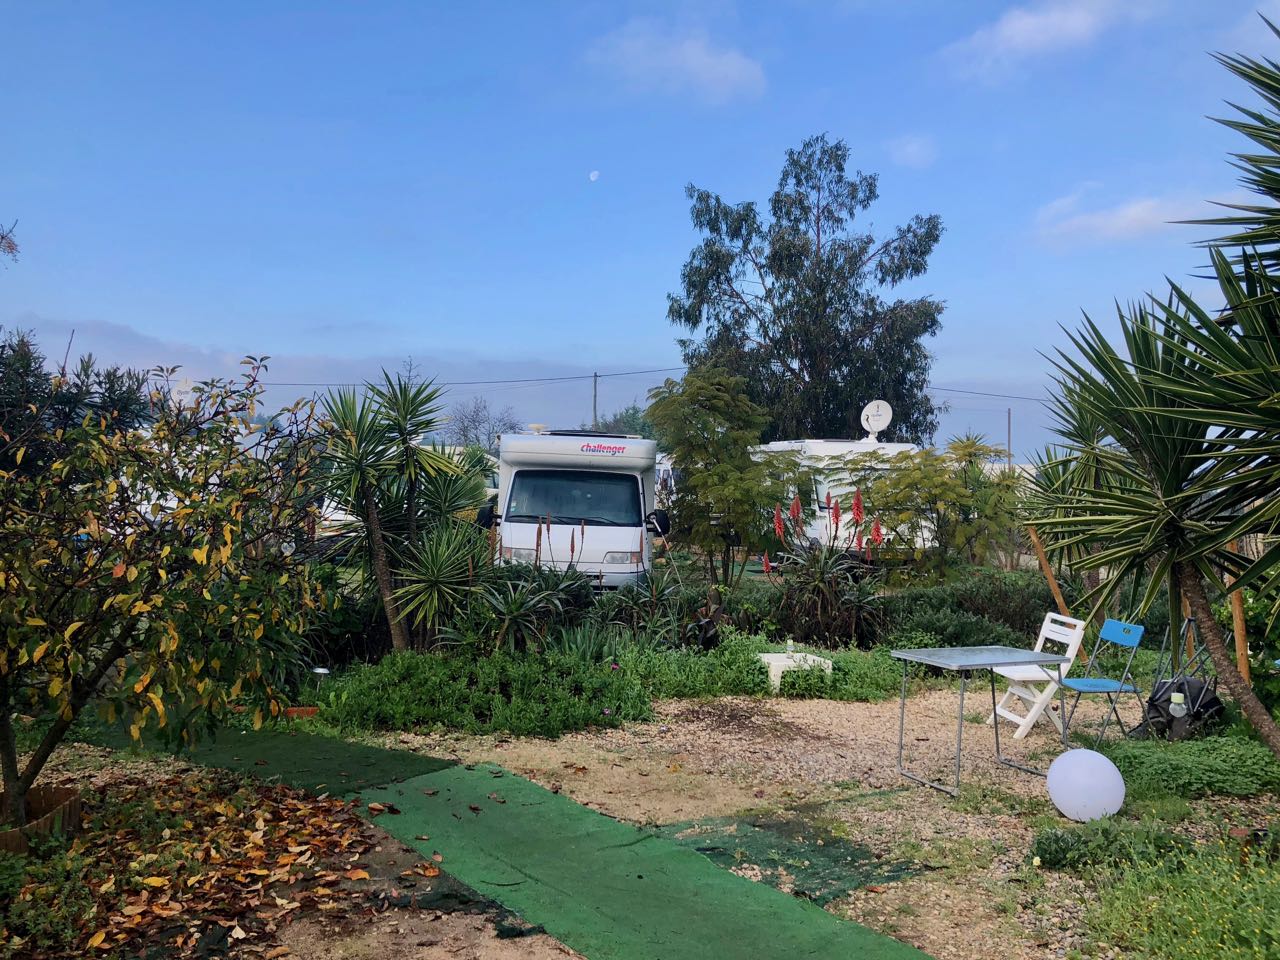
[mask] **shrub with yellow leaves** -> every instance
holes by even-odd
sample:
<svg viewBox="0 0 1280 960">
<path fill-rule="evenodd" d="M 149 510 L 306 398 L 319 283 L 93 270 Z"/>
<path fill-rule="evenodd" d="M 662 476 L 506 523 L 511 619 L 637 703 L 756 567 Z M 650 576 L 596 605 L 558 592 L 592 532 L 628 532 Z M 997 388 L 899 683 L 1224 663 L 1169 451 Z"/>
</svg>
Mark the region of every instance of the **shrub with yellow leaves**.
<svg viewBox="0 0 1280 960">
<path fill-rule="evenodd" d="M 96 410 L 65 427 L 33 406 L 17 421 L 0 424 L 0 754 L 5 800 L 0 822 L 24 823 L 26 793 L 79 714 L 95 705 L 109 721 L 122 721 L 138 739 L 144 729 L 181 743 L 215 723 L 233 703 L 245 706 L 258 722 L 283 710 L 281 686 L 287 671 L 297 663 L 309 617 L 322 601 L 297 546 L 313 527 L 306 485 L 316 452 L 312 407 L 300 402 L 269 419 L 260 417 L 262 359 L 248 358 L 239 379 L 207 381 L 189 390 L 174 390 L 172 369 L 152 373 L 152 417 L 145 427 L 125 428 Z M 16 713 L 33 713 L 42 723 L 44 736 L 20 768 L 12 719 Z M 26 448 L 41 450 L 40 469 L 17 469 Z"/>
</svg>

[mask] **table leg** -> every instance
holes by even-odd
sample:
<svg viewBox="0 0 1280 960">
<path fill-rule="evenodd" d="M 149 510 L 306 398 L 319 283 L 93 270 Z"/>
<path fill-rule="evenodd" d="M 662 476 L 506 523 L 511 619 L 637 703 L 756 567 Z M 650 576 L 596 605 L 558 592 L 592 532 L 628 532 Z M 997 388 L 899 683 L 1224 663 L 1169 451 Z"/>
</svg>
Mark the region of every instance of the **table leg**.
<svg viewBox="0 0 1280 960">
<path fill-rule="evenodd" d="M 957 732 L 955 766 L 955 786 L 957 794 L 960 786 L 960 779 L 962 752 L 962 744 L 964 720 L 964 703 L 966 690 L 969 677 L 969 673 L 966 671 L 961 673 L 961 682 L 957 720 Z"/>
<path fill-rule="evenodd" d="M 900 700 L 898 748 L 897 764 L 899 773 L 902 777 L 918 784 L 930 787 L 953 796 L 958 795 L 960 763 L 960 754 L 963 718 L 963 701 L 964 685 L 968 676 L 962 674 L 962 684 L 960 714 L 961 726 L 958 730 L 956 764 L 956 783 L 954 787 L 922 778 L 906 770 L 904 762 L 905 722 L 905 711 L 907 696 L 909 664 L 904 660 Z"/>
<path fill-rule="evenodd" d="M 989 671 L 991 682 L 991 697 L 993 706 L 995 741 L 995 753 L 997 762 L 1005 766 L 1042 777 L 1046 775 L 1044 771 L 1035 769 L 1004 757 L 1001 751 L 999 730 L 1001 718 L 994 714 L 996 699 L 996 690 L 995 671 Z M 1058 673 L 1060 678 L 1062 668 L 1058 666 Z M 1061 685 L 1058 691 L 1061 697 Z"/>
</svg>

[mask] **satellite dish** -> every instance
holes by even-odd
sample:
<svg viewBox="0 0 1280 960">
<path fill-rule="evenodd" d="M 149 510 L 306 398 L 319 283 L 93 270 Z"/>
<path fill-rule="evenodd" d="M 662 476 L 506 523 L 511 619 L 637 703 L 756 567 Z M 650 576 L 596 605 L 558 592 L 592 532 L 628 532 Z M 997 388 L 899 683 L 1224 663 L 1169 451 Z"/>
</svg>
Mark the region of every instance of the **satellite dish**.
<svg viewBox="0 0 1280 960">
<path fill-rule="evenodd" d="M 868 433 L 868 438 L 875 441 L 879 432 L 886 430 L 892 420 L 892 409 L 889 403 L 883 400 L 874 400 L 864 407 L 861 414 L 861 423 Z"/>
</svg>

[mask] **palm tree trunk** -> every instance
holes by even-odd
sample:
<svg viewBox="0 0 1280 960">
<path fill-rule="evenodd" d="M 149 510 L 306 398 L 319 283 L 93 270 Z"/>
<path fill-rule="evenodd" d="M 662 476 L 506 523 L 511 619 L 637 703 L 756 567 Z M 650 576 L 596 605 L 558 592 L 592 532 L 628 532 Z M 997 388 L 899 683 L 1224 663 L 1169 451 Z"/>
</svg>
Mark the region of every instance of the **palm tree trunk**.
<svg viewBox="0 0 1280 960">
<path fill-rule="evenodd" d="M 1243 678 L 1229 654 L 1220 628 L 1212 613 L 1202 580 L 1195 568 L 1185 563 L 1177 563 L 1177 570 L 1183 593 L 1189 602 L 1192 614 L 1200 630 L 1218 676 L 1237 703 L 1260 738 L 1276 757 L 1280 759 L 1280 728 Z"/>
<path fill-rule="evenodd" d="M 365 520 L 370 547 L 371 562 L 387 618 L 393 649 L 399 651 L 407 650 L 409 646 L 407 633 L 395 600 L 393 582 L 386 550 L 381 523 L 372 489 L 366 486 L 364 493 Z"/>
</svg>

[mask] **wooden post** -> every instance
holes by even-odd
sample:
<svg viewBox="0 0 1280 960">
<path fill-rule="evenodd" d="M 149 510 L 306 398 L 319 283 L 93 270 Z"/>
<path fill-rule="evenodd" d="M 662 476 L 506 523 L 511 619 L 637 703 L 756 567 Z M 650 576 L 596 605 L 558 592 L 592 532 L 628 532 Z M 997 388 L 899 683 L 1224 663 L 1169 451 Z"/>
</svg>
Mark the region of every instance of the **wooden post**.
<svg viewBox="0 0 1280 960">
<path fill-rule="evenodd" d="M 1235 590 L 1230 593 L 1230 603 L 1232 615 L 1237 667 L 1246 684 L 1251 687 L 1251 681 L 1245 618 L 1242 591 Z M 1239 548 L 1237 541 L 1233 541 L 1228 544 L 1228 548 L 1234 552 L 1238 552 Z M 1228 578 L 1228 585 L 1234 584 L 1235 578 Z"/>
<path fill-rule="evenodd" d="M 1189 663 L 1195 657 L 1194 641 L 1195 633 L 1195 629 L 1185 629 L 1185 652 L 1186 662 Z M 1182 607 L 1184 628 L 1191 615 L 1191 610 L 1189 602 L 1185 594 L 1182 597 Z"/>
<path fill-rule="evenodd" d="M 1069 617 L 1070 613 L 1037 531 L 1033 525 L 1028 525 L 1027 530 L 1032 543 L 1037 555 L 1042 572 L 1046 579 L 1059 609 L 1059 614 Z"/>
</svg>

